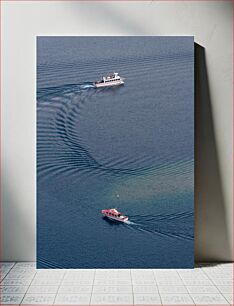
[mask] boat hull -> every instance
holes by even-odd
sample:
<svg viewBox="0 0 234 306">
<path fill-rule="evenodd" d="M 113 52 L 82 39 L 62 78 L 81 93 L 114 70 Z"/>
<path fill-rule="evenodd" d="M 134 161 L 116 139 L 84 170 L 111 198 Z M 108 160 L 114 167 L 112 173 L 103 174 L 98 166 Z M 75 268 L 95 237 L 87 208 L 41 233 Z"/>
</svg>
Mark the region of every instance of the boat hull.
<svg viewBox="0 0 234 306">
<path fill-rule="evenodd" d="M 127 223 L 128 222 L 128 218 L 126 217 L 125 219 L 121 219 L 117 218 L 104 214 L 103 213 L 103 217 L 105 217 L 113 221 L 115 221 L 123 223 Z"/>
</svg>

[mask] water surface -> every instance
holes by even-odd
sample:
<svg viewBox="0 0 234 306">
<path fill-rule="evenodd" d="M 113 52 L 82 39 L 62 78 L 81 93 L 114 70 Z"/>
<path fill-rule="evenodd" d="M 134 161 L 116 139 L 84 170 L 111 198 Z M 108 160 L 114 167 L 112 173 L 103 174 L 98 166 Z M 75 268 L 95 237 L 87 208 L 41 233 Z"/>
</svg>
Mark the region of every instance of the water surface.
<svg viewBox="0 0 234 306">
<path fill-rule="evenodd" d="M 192 37 L 38 37 L 37 42 L 37 262 L 38 268 L 158 268 L 179 267 L 184 268 L 193 266 L 193 241 L 194 195 L 193 184 L 194 160 L 193 59 L 194 42 Z M 119 72 L 125 79 L 125 86 L 95 89 L 92 82 L 113 71 Z M 130 224 L 120 224 L 111 222 L 102 218 L 100 210 L 115 207 L 129 216 Z"/>
</svg>

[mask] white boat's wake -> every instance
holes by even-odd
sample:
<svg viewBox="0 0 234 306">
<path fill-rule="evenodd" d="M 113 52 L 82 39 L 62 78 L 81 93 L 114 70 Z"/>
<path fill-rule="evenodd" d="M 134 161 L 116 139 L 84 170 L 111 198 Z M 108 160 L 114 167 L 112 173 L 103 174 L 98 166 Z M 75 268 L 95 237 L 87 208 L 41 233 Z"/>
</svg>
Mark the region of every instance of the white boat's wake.
<svg viewBox="0 0 234 306">
<path fill-rule="evenodd" d="M 87 84 L 85 85 L 81 85 L 81 89 L 91 88 L 95 88 L 95 85 L 93 84 Z"/>
<path fill-rule="evenodd" d="M 139 225 L 137 223 L 133 222 L 128 220 L 128 221 L 125 222 L 126 224 L 131 225 Z"/>
</svg>

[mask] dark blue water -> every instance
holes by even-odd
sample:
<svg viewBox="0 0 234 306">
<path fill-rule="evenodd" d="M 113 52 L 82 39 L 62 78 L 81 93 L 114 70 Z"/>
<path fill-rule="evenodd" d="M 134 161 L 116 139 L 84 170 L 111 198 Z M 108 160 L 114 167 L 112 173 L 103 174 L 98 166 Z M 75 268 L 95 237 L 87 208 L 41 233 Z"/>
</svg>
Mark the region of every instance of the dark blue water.
<svg viewBox="0 0 234 306">
<path fill-rule="evenodd" d="M 194 93 L 194 43 L 192 37 L 38 37 L 37 42 L 37 262 L 38 268 L 148 268 L 193 267 L 194 241 L 194 109 L 193 105 Z M 127 79 L 123 87 L 95 89 L 91 83 L 114 70 Z M 129 216 L 130 224 L 120 224 L 111 222 L 102 218 L 100 210 L 115 207 Z"/>
</svg>

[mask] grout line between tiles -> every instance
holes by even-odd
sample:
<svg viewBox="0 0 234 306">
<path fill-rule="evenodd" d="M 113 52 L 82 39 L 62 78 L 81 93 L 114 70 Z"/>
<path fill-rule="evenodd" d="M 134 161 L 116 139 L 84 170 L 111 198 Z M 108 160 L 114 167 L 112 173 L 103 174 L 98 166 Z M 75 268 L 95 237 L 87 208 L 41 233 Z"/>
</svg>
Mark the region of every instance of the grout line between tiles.
<svg viewBox="0 0 234 306">
<path fill-rule="evenodd" d="M 183 284 L 184 285 L 189 296 L 191 298 L 195 305 L 197 305 L 195 302 L 195 301 L 189 292 L 187 288 L 187 286 L 184 282 L 183 279 L 178 271 L 176 270 L 177 273 Z"/>
<path fill-rule="evenodd" d="M 134 297 L 133 283 L 132 274 L 132 269 L 130 269 L 130 274 L 131 282 L 132 294 L 133 302 L 133 306 L 135 304 Z"/>
<path fill-rule="evenodd" d="M 16 262 L 13 262 L 13 265 L 6 274 L 1 280 L 0 285 L 2 285 L 2 282 L 12 269 L 16 264 Z M 2 292 L 0 289 L 0 298 L 2 293 Z M 1 262 L 0 264 L 2 264 Z M 1 276 L 1 275 L 0 274 L 0 276 Z M 4 293 L 3 292 L 3 294 L 4 294 Z"/>
<path fill-rule="evenodd" d="M 55 295 L 52 305 L 57 305 L 55 304 L 56 298 L 57 296 L 60 288 L 64 279 L 66 274 L 67 274 L 67 272 L 66 270 L 62 278 L 61 279 L 60 284 L 58 286 L 57 293 L 56 291 Z"/>
<path fill-rule="evenodd" d="M 6 274 L 1 280 L 1 284 L 2 282 L 10 272 L 13 268 L 14 266 L 15 268 L 16 263 L 15 261 L 13 265 Z M 0 276 L 1 276 L 1 275 L 0 274 Z"/>
<path fill-rule="evenodd" d="M 231 305 L 231 302 L 230 304 L 228 300 L 219 289 L 217 286 L 209 276 L 209 274 L 204 271 L 203 271 L 208 278 L 212 283 L 215 288 L 216 286 L 216 288 L 218 291 L 222 296 L 228 303 L 229 304 Z M 232 278 L 233 280 L 233 276 L 232 274 Z"/>
<path fill-rule="evenodd" d="M 22 303 L 29 289 L 29 288 L 31 285 L 33 281 L 37 274 L 37 268 L 35 274 L 33 277 L 30 283 L 29 284 L 27 289 L 23 296 L 23 297 L 20 303 L 18 304 L 21 305 L 22 305 Z"/>
<path fill-rule="evenodd" d="M 162 299 L 159 289 L 156 276 L 155 275 L 154 270 L 153 273 L 156 285 L 160 299 L 161 305 L 163 305 Z"/>
<path fill-rule="evenodd" d="M 95 281 L 96 274 L 96 270 L 95 268 L 94 273 L 93 280 L 91 292 L 90 298 L 89 305 L 91 305 L 91 303 L 93 292 L 94 285 Z"/>
</svg>

